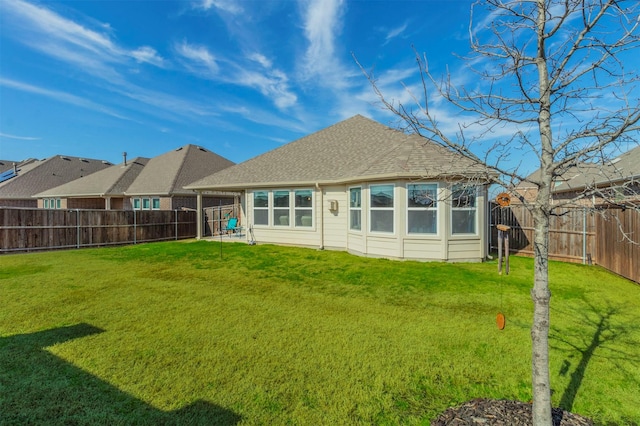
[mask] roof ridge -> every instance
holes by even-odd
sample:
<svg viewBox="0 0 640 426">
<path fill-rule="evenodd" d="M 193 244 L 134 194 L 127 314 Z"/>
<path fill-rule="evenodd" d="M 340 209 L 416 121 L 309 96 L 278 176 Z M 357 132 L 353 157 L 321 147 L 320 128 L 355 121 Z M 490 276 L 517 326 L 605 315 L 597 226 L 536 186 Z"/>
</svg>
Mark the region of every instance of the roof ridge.
<svg viewBox="0 0 640 426">
<path fill-rule="evenodd" d="M 172 181 L 170 185 L 169 192 L 171 193 L 175 192 L 175 187 L 182 172 L 186 162 L 188 156 L 191 151 L 192 147 L 196 146 L 192 144 L 187 144 L 176 149 L 177 152 L 183 150 L 184 152 L 177 171 L 174 175 Z M 195 147 L 198 148 L 200 147 Z"/>
</svg>

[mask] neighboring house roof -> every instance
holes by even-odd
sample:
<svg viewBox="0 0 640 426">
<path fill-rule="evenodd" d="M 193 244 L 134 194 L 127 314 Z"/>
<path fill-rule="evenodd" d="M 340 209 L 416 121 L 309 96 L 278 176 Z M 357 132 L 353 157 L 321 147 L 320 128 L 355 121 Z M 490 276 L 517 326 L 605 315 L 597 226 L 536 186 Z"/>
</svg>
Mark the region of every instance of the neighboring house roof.
<svg viewBox="0 0 640 426">
<path fill-rule="evenodd" d="M 134 181 L 149 161 L 149 159 L 144 157 L 138 157 L 116 165 L 112 166 L 76 180 L 67 183 L 37 194 L 35 196 L 41 198 L 48 197 L 91 197 L 114 196 L 123 196 L 125 192 Z"/>
<path fill-rule="evenodd" d="M 402 177 L 413 178 L 434 178 L 468 176 L 483 178 L 489 176 L 486 168 L 417 135 L 408 134 L 390 128 L 360 115 L 350 118 L 261 155 L 192 183 L 186 188 L 201 189 L 237 189 L 249 187 L 343 183 L 367 180 L 378 180 Z"/>
<path fill-rule="evenodd" d="M 4 172 L 9 170 L 13 168 L 14 164 L 18 165 L 19 161 L 4 160 L 0 160 L 0 173 L 4 173 Z"/>
<path fill-rule="evenodd" d="M 36 194 L 111 166 L 111 163 L 100 160 L 58 155 L 44 160 L 25 160 L 17 165 L 18 172 L 15 176 L 0 183 L 0 199 L 29 199 Z"/>
<path fill-rule="evenodd" d="M 626 152 L 607 163 L 603 164 L 591 163 L 581 163 L 572 167 L 554 180 L 554 186 L 552 191 L 556 193 L 564 192 L 579 191 L 588 188 L 605 187 L 631 181 L 638 181 L 640 178 L 640 146 Z M 517 186 L 521 189 L 536 187 L 529 182 L 539 180 L 540 170 L 538 169 L 527 178 L 528 179 Z"/>
<path fill-rule="evenodd" d="M 213 173 L 236 164 L 231 161 L 201 147 L 189 144 L 151 159 L 140 173 L 136 179 L 126 191 L 128 196 L 141 195 L 193 195 L 193 191 L 184 188 L 187 184 Z"/>
</svg>

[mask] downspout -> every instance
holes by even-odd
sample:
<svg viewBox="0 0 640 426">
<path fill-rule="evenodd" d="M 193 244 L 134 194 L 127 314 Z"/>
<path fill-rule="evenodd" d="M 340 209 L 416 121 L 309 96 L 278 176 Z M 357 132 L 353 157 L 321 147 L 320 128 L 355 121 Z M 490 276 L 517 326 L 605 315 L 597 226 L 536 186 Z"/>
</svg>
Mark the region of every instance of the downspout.
<svg viewBox="0 0 640 426">
<path fill-rule="evenodd" d="M 316 188 L 319 192 L 319 199 L 320 197 L 319 205 L 321 206 L 320 213 L 319 223 L 320 231 L 320 243 L 319 248 L 320 250 L 324 250 L 324 211 L 323 194 L 321 186 L 317 182 L 315 185 Z"/>
</svg>

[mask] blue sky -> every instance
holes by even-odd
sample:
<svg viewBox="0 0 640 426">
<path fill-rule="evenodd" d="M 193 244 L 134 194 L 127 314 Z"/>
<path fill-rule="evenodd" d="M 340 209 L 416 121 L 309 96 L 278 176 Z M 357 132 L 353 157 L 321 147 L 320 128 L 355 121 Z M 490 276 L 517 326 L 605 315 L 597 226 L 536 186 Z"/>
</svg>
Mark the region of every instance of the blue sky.
<svg viewBox="0 0 640 426">
<path fill-rule="evenodd" d="M 416 85 L 419 79 L 412 47 L 429 55 L 431 69 L 462 68 L 453 53 L 464 54 L 468 52 L 468 30 L 471 0 L 356 1 L 322 0 L 301 1 L 165 0 L 40 1 L 0 0 L 0 160 L 43 158 L 58 154 L 103 159 L 119 164 L 123 150 L 130 156 L 152 157 L 189 143 L 202 146 L 238 163 L 358 113 L 390 125 L 396 119 L 380 107 L 370 85 L 354 61 L 352 53 L 366 69 L 374 69 L 380 87 L 390 98 L 408 100 L 401 84 Z"/>
</svg>

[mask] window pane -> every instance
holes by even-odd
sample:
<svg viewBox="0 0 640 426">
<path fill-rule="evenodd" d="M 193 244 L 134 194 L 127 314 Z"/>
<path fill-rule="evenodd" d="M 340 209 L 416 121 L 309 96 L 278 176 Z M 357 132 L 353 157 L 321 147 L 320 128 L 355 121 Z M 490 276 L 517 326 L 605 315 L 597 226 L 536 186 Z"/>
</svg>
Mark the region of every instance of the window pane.
<svg viewBox="0 0 640 426">
<path fill-rule="evenodd" d="M 458 185 L 454 187 L 452 196 L 453 202 L 452 204 L 454 208 L 470 208 L 475 207 L 476 203 L 476 187 L 462 187 Z"/>
<path fill-rule="evenodd" d="M 452 234 L 475 234 L 476 232 L 475 219 L 476 213 L 475 209 L 471 210 L 452 210 Z"/>
<path fill-rule="evenodd" d="M 312 227 L 313 223 L 312 210 L 310 209 L 296 209 L 295 217 L 296 223 L 295 221 L 296 226 L 307 227 Z"/>
<path fill-rule="evenodd" d="M 135 198 L 134 200 L 133 198 L 133 208 L 137 210 L 140 209 L 140 200 L 139 198 Z"/>
<path fill-rule="evenodd" d="M 274 225 L 277 226 L 289 226 L 289 209 L 275 209 L 275 207 L 273 211 L 274 217 Z"/>
<path fill-rule="evenodd" d="M 268 193 L 265 191 L 256 191 L 258 192 L 254 192 L 254 207 L 268 207 Z"/>
<path fill-rule="evenodd" d="M 350 229 L 355 230 L 361 230 L 361 210 L 351 210 L 350 213 Z"/>
<path fill-rule="evenodd" d="M 296 208 L 301 207 L 312 207 L 312 191 L 310 190 L 299 190 L 295 191 L 295 206 Z"/>
<path fill-rule="evenodd" d="M 437 184 L 413 184 L 407 186 L 408 194 L 408 207 L 437 207 Z"/>
<path fill-rule="evenodd" d="M 264 209 L 255 209 L 254 212 L 254 224 L 257 225 L 268 225 L 268 210 Z"/>
<path fill-rule="evenodd" d="M 289 191 L 274 191 L 273 194 L 273 199 L 274 207 L 289 207 Z"/>
<path fill-rule="evenodd" d="M 49 207 L 49 201 L 48 199 L 44 199 L 43 202 L 43 208 L 48 209 Z"/>
<path fill-rule="evenodd" d="M 158 198 L 153 198 L 152 201 L 152 208 L 155 209 L 160 209 L 160 199 Z"/>
<path fill-rule="evenodd" d="M 60 209 L 61 207 L 61 201 L 60 199 L 56 199 L 56 209 Z"/>
<path fill-rule="evenodd" d="M 371 210 L 371 231 L 376 232 L 388 232 L 393 233 L 393 210 Z"/>
<path fill-rule="evenodd" d="M 360 208 L 361 206 L 361 188 L 351 188 L 350 191 L 350 207 L 356 208 Z"/>
<path fill-rule="evenodd" d="M 147 198 L 143 198 L 142 201 L 142 205 L 143 209 L 149 209 L 150 205 L 150 200 Z"/>
<path fill-rule="evenodd" d="M 436 210 L 410 210 L 408 213 L 408 232 L 412 234 L 433 234 L 437 233 L 436 228 L 437 221 L 436 216 Z"/>
<path fill-rule="evenodd" d="M 394 185 L 375 185 L 370 187 L 371 197 L 371 208 L 380 207 L 393 207 L 394 203 L 393 204 Z"/>
</svg>

